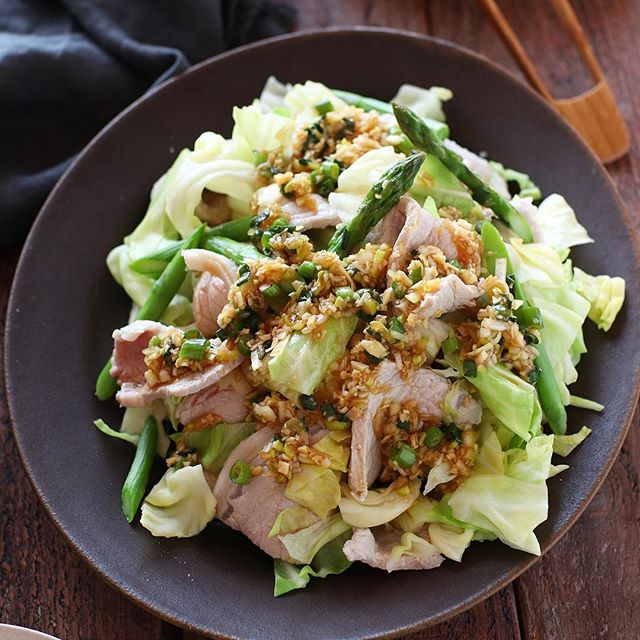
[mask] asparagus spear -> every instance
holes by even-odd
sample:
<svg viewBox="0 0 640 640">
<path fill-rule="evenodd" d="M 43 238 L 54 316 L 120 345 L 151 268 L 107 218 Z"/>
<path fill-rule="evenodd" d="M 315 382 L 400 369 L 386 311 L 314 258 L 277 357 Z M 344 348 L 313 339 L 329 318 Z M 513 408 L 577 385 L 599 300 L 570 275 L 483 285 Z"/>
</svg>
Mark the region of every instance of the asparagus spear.
<svg viewBox="0 0 640 640">
<path fill-rule="evenodd" d="M 333 93 L 345 102 L 349 104 L 363 109 L 366 111 L 374 110 L 383 113 L 393 114 L 392 104 L 377 99 L 363 96 L 350 92 L 333 89 Z M 449 136 L 449 128 L 447 124 L 430 118 L 421 118 L 431 130 L 432 129 L 439 138 L 444 139 Z"/>
<path fill-rule="evenodd" d="M 158 436 L 157 423 L 154 417 L 150 415 L 145 422 L 136 450 L 135 456 L 121 492 L 121 502 L 124 515 L 129 523 L 134 519 L 145 492 L 148 482 L 154 457 L 156 452 Z"/>
<path fill-rule="evenodd" d="M 405 158 L 391 167 L 374 183 L 365 196 L 354 217 L 349 223 L 337 229 L 328 245 L 328 250 L 334 251 L 341 257 L 345 257 L 354 246 L 362 242 L 367 234 L 400 199 L 410 188 L 425 158 L 424 154 L 419 153 Z"/>
<path fill-rule="evenodd" d="M 566 432 L 567 422 L 567 414 L 555 376 L 547 353 L 541 340 L 536 346 L 538 353 L 535 363 L 538 370 L 538 376 L 535 384 L 542 409 L 554 434 L 562 435 Z M 483 243 L 485 260 L 489 271 L 495 274 L 495 264 L 497 259 L 505 259 L 507 268 L 507 273 L 513 280 L 514 297 L 523 301 L 523 305 L 515 312 L 517 319 L 523 324 L 523 320 L 530 325 L 535 317 L 537 323 L 543 323 L 540 310 L 530 305 L 522 288 L 513 270 L 506 247 L 497 229 L 488 221 L 482 225 L 481 235 Z"/>
<path fill-rule="evenodd" d="M 469 188 L 475 200 L 481 204 L 488 207 L 503 221 L 509 226 L 526 242 L 533 242 L 533 234 L 527 221 L 512 205 L 467 168 L 458 155 L 447 148 L 413 111 L 400 105 L 394 104 L 393 110 L 400 127 L 416 148 L 435 156 L 460 180 Z"/>
<path fill-rule="evenodd" d="M 238 265 L 242 264 L 248 259 L 255 260 L 266 257 L 261 253 L 251 244 L 249 243 L 240 242 L 224 237 L 210 237 L 203 243 L 203 248 L 222 255 L 228 258 Z"/>
<path fill-rule="evenodd" d="M 134 272 L 156 278 L 160 276 L 165 267 L 177 252 L 185 248 L 185 240 L 177 240 L 167 246 L 163 249 L 147 255 L 132 262 L 129 267 Z M 229 238 L 236 241 L 243 241 L 248 239 L 248 232 L 252 218 L 249 216 L 229 221 L 208 229 L 204 233 L 203 238 L 208 239 L 214 237 L 220 237 Z"/>
<path fill-rule="evenodd" d="M 159 320 L 180 287 L 185 277 L 185 264 L 181 252 L 177 252 L 168 264 L 160 276 L 154 283 L 148 298 L 136 316 L 137 320 Z M 110 358 L 99 374 L 96 384 L 96 396 L 101 400 L 105 400 L 113 396 L 117 390 L 116 381 L 110 376 L 111 360 Z M 183 248 L 187 249 L 199 246 L 203 235 L 205 226 L 201 225 L 186 241 Z"/>
</svg>

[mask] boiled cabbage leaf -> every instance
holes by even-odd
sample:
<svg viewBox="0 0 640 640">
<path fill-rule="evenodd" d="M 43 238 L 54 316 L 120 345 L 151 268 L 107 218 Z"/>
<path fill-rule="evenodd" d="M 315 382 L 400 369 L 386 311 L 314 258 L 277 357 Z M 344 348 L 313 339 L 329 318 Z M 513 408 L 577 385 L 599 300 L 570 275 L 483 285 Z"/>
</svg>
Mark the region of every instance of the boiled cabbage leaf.
<svg viewBox="0 0 640 640">
<path fill-rule="evenodd" d="M 576 267 L 572 270 L 574 274 L 574 283 L 577 291 L 589 301 L 590 305 L 588 316 L 601 330 L 608 331 L 611 327 L 624 303 L 625 295 L 625 280 L 620 277 L 613 277 L 606 275 L 592 276 Z"/>
</svg>

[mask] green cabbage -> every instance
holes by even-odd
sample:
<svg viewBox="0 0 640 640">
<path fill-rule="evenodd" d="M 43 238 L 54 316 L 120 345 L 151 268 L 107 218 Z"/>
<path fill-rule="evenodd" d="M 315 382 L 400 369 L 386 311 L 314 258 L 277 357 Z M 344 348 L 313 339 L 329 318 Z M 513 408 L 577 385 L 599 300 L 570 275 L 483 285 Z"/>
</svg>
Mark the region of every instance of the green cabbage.
<svg viewBox="0 0 640 640">
<path fill-rule="evenodd" d="M 428 525 L 429 538 L 433 546 L 443 555 L 457 562 L 460 562 L 465 551 L 473 539 L 474 532 L 472 528 L 463 528 L 451 525 L 443 524 L 438 522 L 434 522 Z"/>
<path fill-rule="evenodd" d="M 472 385 L 477 388 L 485 404 L 498 420 L 514 433 L 526 441 L 540 429 L 542 413 L 535 388 L 524 380 L 501 365 L 490 367 L 478 366 L 476 377 L 466 378 Z"/>
<path fill-rule="evenodd" d="M 267 537 L 274 537 L 278 535 L 284 535 L 289 533 L 293 533 L 310 526 L 315 522 L 316 518 L 312 512 L 304 507 L 295 506 L 285 508 L 277 517 Z"/>
<path fill-rule="evenodd" d="M 299 470 L 295 472 L 289 480 L 285 489 L 285 496 L 294 502 L 310 509 L 322 520 L 326 519 L 329 513 L 335 509 L 340 501 L 340 484 L 335 471 L 313 464 L 301 464 Z"/>
<path fill-rule="evenodd" d="M 291 114 L 297 121 L 297 126 L 309 124 L 319 119 L 319 115 L 316 106 L 322 102 L 330 101 L 335 111 L 342 111 L 349 106 L 327 87 L 319 82 L 308 81 L 303 84 L 295 84 L 288 91 L 284 97 L 284 103 L 289 110 Z"/>
<path fill-rule="evenodd" d="M 579 432 L 574 434 L 561 436 L 557 435 L 553 435 L 553 452 L 563 457 L 567 456 L 580 444 L 588 437 L 592 430 L 585 426 L 584 425 Z"/>
<path fill-rule="evenodd" d="M 429 515 L 434 506 L 437 504 L 436 501 L 424 496 L 419 496 L 409 508 L 393 520 L 393 524 L 406 532 L 417 533 L 425 524 L 433 521 Z"/>
<path fill-rule="evenodd" d="M 331 458 L 331 465 L 327 468 L 337 471 L 346 472 L 350 454 L 350 448 L 349 443 L 344 443 L 351 438 L 350 430 L 334 431 L 329 433 L 312 446 L 313 448 L 327 455 Z"/>
<path fill-rule="evenodd" d="M 606 275 L 592 276 L 577 268 L 573 269 L 574 277 L 574 283 L 578 292 L 584 296 L 590 303 L 589 317 L 601 330 L 608 331 L 611 327 L 624 302 L 625 296 L 625 280 L 620 277 L 611 277 Z"/>
<path fill-rule="evenodd" d="M 536 286 L 546 287 L 563 286 L 567 280 L 567 274 L 557 251 L 549 245 L 538 243 L 530 243 L 524 244 L 520 238 L 514 238 L 507 246 L 514 271 L 522 285 L 529 283 Z"/>
<path fill-rule="evenodd" d="M 270 152 L 279 151 L 290 147 L 294 129 L 294 122 L 291 118 L 273 113 L 263 114 L 258 106 L 253 105 L 244 107 L 234 107 L 233 114 L 235 125 L 232 135 L 232 139 L 246 144 L 251 151 L 266 151 Z"/>
<path fill-rule="evenodd" d="M 349 494 L 342 497 L 339 504 L 341 515 L 345 522 L 356 528 L 370 528 L 390 522 L 409 509 L 419 496 L 420 482 L 413 482 L 409 495 L 402 495 L 396 491 L 382 490 L 369 490 L 367 496 L 364 501 L 357 500 Z"/>
<path fill-rule="evenodd" d="M 318 551 L 326 544 L 340 535 L 351 530 L 351 526 L 345 523 L 339 514 L 337 514 L 324 521 L 318 521 L 307 527 L 298 531 L 278 536 L 288 553 L 292 559 L 303 564 L 307 564 L 312 561 Z"/>
<path fill-rule="evenodd" d="M 114 438 L 120 439 L 134 445 L 137 445 L 139 440 L 139 436 L 130 434 L 115 430 L 108 425 L 103 419 L 98 419 L 93 422 L 96 428 L 104 434 Z"/>
<path fill-rule="evenodd" d="M 263 113 L 269 113 L 276 109 L 281 109 L 285 107 L 284 98 L 291 87 L 290 85 L 285 85 L 272 75 L 267 80 L 257 101 L 256 101 Z"/>
<path fill-rule="evenodd" d="M 539 204 L 536 219 L 536 223 L 542 234 L 542 242 L 560 251 L 575 246 L 595 242 L 589 236 L 587 231 L 578 221 L 574 211 L 564 198 L 558 194 L 551 194 Z"/>
<path fill-rule="evenodd" d="M 324 578 L 329 575 L 341 574 L 353 564 L 348 561 L 342 549 L 345 543 L 351 536 L 351 531 L 349 530 L 327 543 L 317 552 L 310 565 L 297 566 L 280 559 L 274 560 L 274 572 L 275 576 L 274 593 L 276 597 L 296 589 L 305 588 L 311 577 Z"/>
<path fill-rule="evenodd" d="M 157 424 L 158 437 L 157 444 L 157 454 L 164 458 L 170 445 L 170 441 L 163 427 L 163 422 L 167 416 L 167 411 L 162 401 L 156 401 L 151 404 L 141 407 L 130 407 L 126 408 L 123 418 L 121 428 L 121 432 L 130 434 L 139 437 L 143 431 L 144 425 L 148 417 L 152 415 L 155 417 Z"/>
<path fill-rule="evenodd" d="M 307 395 L 311 395 L 320 382 L 324 379 L 331 365 L 343 355 L 348 342 L 356 327 L 357 316 L 332 318 L 326 322 L 324 334 L 319 339 L 312 335 L 295 332 L 286 338 L 275 347 L 268 362 L 269 375 L 274 384 Z"/>
<path fill-rule="evenodd" d="M 142 506 L 141 524 L 156 537 L 190 537 L 199 534 L 215 516 L 216 501 L 208 485 L 201 465 L 184 467 L 180 469 L 170 468 L 147 496 Z"/>
<path fill-rule="evenodd" d="M 446 122 L 446 117 L 442 107 L 444 102 L 449 101 L 453 96 L 452 91 L 447 88 L 434 86 L 427 89 L 413 85 L 407 84 L 402 84 L 391 102 L 408 107 L 418 115 L 423 118 L 433 120 L 440 122 Z"/>
<path fill-rule="evenodd" d="M 337 189 L 328 196 L 329 205 L 338 211 L 343 222 L 348 222 L 353 217 L 373 183 L 388 169 L 402 159 L 405 155 L 396 153 L 392 146 L 384 146 L 367 152 L 361 156 L 339 175 Z"/>
<path fill-rule="evenodd" d="M 386 566 L 387 571 L 391 572 L 396 568 L 403 556 L 407 556 L 428 559 L 439 555 L 438 549 L 432 544 L 416 534 L 409 532 L 404 532 L 401 536 L 400 542 L 392 547 L 389 556 Z"/>
<path fill-rule="evenodd" d="M 535 201 L 541 198 L 541 192 L 538 186 L 532 180 L 529 175 L 512 169 L 506 168 L 501 163 L 494 161 L 489 161 L 490 166 L 507 182 L 517 182 L 519 190 L 518 195 L 522 198 L 530 197 Z"/>
<path fill-rule="evenodd" d="M 183 431 L 183 441 L 189 447 L 197 450 L 199 460 L 203 467 L 214 474 L 218 474 L 230 453 L 237 447 L 240 442 L 255 432 L 255 425 L 251 423 L 228 424 L 220 423 L 210 428 L 196 431 Z"/>
<path fill-rule="evenodd" d="M 529 441 L 525 449 L 512 449 L 503 454 L 504 473 L 478 473 L 473 470 L 471 476 L 447 499 L 452 516 L 459 522 L 450 522 L 446 524 L 467 525 L 491 532 L 509 546 L 539 555 L 540 547 L 533 530 L 548 517 L 548 500 L 546 480 L 552 472 L 551 463 L 554 436 L 537 436 Z"/>
</svg>

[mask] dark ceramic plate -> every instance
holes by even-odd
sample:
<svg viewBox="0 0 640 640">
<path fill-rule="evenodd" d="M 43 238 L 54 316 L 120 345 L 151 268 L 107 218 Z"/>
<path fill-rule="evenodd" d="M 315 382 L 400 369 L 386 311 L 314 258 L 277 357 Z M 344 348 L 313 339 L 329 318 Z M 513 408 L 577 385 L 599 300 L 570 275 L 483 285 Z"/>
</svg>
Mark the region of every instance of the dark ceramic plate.
<svg viewBox="0 0 640 640">
<path fill-rule="evenodd" d="M 144 607 L 176 623 L 205 634 L 247 638 L 306 638 L 343 639 L 391 635 L 437 622 L 485 598 L 524 571 L 536 559 L 497 543 L 473 544 L 461 565 L 448 561 L 436 571 L 384 573 L 358 565 L 342 576 L 313 581 L 306 590 L 274 600 L 272 562 L 239 534 L 217 523 L 192 540 L 153 539 L 140 525 L 128 526 L 120 512 L 119 494 L 132 454 L 128 445 L 102 436 L 91 424 L 98 415 L 117 424 L 119 412 L 113 404 L 100 404 L 93 396 L 94 380 L 110 347 L 110 332 L 127 321 L 128 303 L 103 266 L 105 255 L 133 228 L 144 212 L 151 184 L 169 166 L 177 150 L 190 145 L 202 130 L 230 131 L 232 105 L 250 103 L 271 73 L 286 81 L 318 80 L 332 86 L 389 99 L 401 83 L 451 86 L 456 98 L 446 106 L 455 140 L 533 175 L 545 193 L 564 193 L 597 243 L 574 250 L 575 262 L 589 272 L 619 274 L 628 280 L 627 306 L 609 335 L 586 326 L 589 353 L 580 366 L 581 376 L 574 392 L 607 403 L 602 415 L 571 410 L 570 429 L 589 423 L 594 433 L 571 458 L 571 470 L 550 482 L 550 518 L 537 531 L 545 551 L 566 532 L 598 488 L 621 446 L 636 399 L 640 336 L 631 319 L 640 315 L 637 260 L 623 208 L 604 170 L 567 125 L 527 87 L 483 58 L 441 42 L 391 30 L 355 29 L 298 34 L 246 47 L 204 63 L 136 103 L 113 122 L 89 145 L 48 199 L 25 245 L 10 300 L 6 348 L 8 393 L 17 441 L 30 477 L 52 518 L 76 548 L 104 577 Z"/>
</svg>

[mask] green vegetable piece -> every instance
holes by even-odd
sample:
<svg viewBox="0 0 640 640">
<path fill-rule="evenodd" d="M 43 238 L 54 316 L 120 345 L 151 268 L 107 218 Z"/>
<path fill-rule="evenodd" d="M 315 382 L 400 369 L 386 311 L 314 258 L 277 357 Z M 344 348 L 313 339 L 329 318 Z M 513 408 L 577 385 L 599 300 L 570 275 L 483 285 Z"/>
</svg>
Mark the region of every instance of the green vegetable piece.
<svg viewBox="0 0 640 640">
<path fill-rule="evenodd" d="M 400 199 L 410 188 L 417 174 L 424 159 L 424 154 L 416 154 L 402 160 L 391 167 L 374 183 L 365 196 L 356 213 L 349 223 L 337 229 L 329 244 L 328 249 L 335 252 L 341 257 L 348 255 L 354 247 L 362 242 L 368 233 Z"/>
<path fill-rule="evenodd" d="M 404 469 L 411 467 L 417 461 L 417 455 L 415 450 L 405 443 L 400 443 L 392 449 L 389 457 L 399 466 Z"/>
<path fill-rule="evenodd" d="M 249 484 L 251 480 L 251 470 L 249 464 L 241 460 L 237 460 L 230 469 L 229 474 L 230 480 L 236 484 L 243 486 Z"/>
<path fill-rule="evenodd" d="M 397 419 L 396 424 L 397 428 L 404 431 L 409 432 L 410 430 L 411 425 L 409 421 L 401 420 L 402 419 Z"/>
<path fill-rule="evenodd" d="M 393 315 L 388 321 L 388 326 L 389 330 L 396 333 L 405 334 L 405 329 L 403 324 L 399 318 Z"/>
<path fill-rule="evenodd" d="M 421 267 L 417 267 L 413 269 L 412 268 L 410 275 L 411 282 L 414 284 L 418 283 L 422 278 L 422 275 L 423 271 Z"/>
<path fill-rule="evenodd" d="M 315 105 L 316 110 L 318 114 L 322 116 L 329 112 L 334 110 L 334 106 L 330 100 L 327 100 L 322 102 Z"/>
<path fill-rule="evenodd" d="M 179 357 L 185 359 L 198 361 L 203 359 L 206 349 L 208 340 L 201 338 L 191 338 L 184 341 L 179 352 Z"/>
<path fill-rule="evenodd" d="M 472 378 L 477 376 L 477 365 L 475 361 L 469 359 L 465 359 L 463 363 L 463 370 L 464 376 L 468 378 Z"/>
<path fill-rule="evenodd" d="M 444 434 L 442 430 L 438 427 L 429 427 L 425 432 L 425 437 L 424 442 L 427 447 L 431 448 L 435 448 L 441 443 L 444 438 Z"/>
<path fill-rule="evenodd" d="M 318 406 L 315 400 L 312 395 L 299 394 L 299 401 L 302 408 L 306 410 L 311 411 L 317 410 Z"/>
<path fill-rule="evenodd" d="M 520 308 L 515 310 L 514 313 L 520 326 L 524 329 L 540 329 L 543 325 L 542 317 L 540 309 L 536 307 L 527 305 L 522 305 Z"/>
<path fill-rule="evenodd" d="M 533 242 L 533 236 L 529 223 L 511 204 L 485 183 L 468 168 L 457 154 L 447 148 L 419 116 L 409 109 L 400 105 L 393 104 L 394 113 L 402 130 L 417 148 L 436 157 L 460 180 L 470 189 L 474 199 L 483 205 L 488 207 L 520 236 L 524 242 Z"/>
<path fill-rule="evenodd" d="M 249 337 L 248 335 L 242 335 L 238 340 L 236 345 L 239 352 L 242 356 L 249 357 L 251 354 L 251 350 L 248 345 Z"/>
<path fill-rule="evenodd" d="M 271 299 L 277 298 L 278 296 L 282 295 L 283 291 L 277 284 L 272 284 L 263 290 L 262 293 L 266 298 Z"/>
<path fill-rule="evenodd" d="M 196 449 L 199 461 L 203 467 L 215 474 L 220 472 L 227 458 L 239 443 L 254 433 L 255 427 L 253 423 L 240 423 L 234 424 L 220 423 L 210 428 L 196 431 L 185 431 L 180 434 L 188 447 Z"/>
<path fill-rule="evenodd" d="M 179 240 L 167 245 L 164 249 L 162 249 L 132 262 L 129 266 L 130 269 L 137 273 L 155 278 L 159 277 L 162 272 L 174 255 L 185 248 L 185 241 Z M 250 216 L 229 221 L 208 229 L 204 233 L 204 238 L 207 239 L 218 236 L 228 238 L 237 241 L 244 241 L 249 238 L 248 233 L 252 218 Z"/>
<path fill-rule="evenodd" d="M 347 286 L 343 286 L 336 289 L 336 296 L 348 301 L 352 301 L 355 297 L 355 292 L 351 288 Z"/>
<path fill-rule="evenodd" d="M 539 356 L 535 359 L 537 370 L 537 377 L 534 381 L 542 410 L 554 434 L 561 435 L 566 432 L 567 422 L 567 414 L 562 400 L 562 396 L 550 362 L 542 341 L 538 341 L 536 348 Z M 507 279 L 512 282 L 514 296 L 523 301 L 523 305 L 515 313 L 518 318 L 522 317 L 531 321 L 536 315 L 540 327 L 544 323 L 539 309 L 529 305 L 523 290 L 514 274 L 505 244 L 496 228 L 489 221 L 482 224 L 481 234 L 485 252 L 484 256 L 486 265 L 490 272 L 495 274 L 496 259 L 505 258 L 507 266 Z M 525 311 L 531 309 L 536 311 Z"/>
<path fill-rule="evenodd" d="M 136 320 L 159 320 L 182 284 L 186 275 L 184 259 L 179 251 L 173 257 L 160 276 L 154 283 L 148 298 L 136 316 Z M 117 392 L 117 385 L 115 381 L 109 382 L 111 365 L 111 359 L 105 365 L 98 377 L 96 384 L 96 395 L 101 400 L 107 400 Z M 184 245 L 185 250 L 199 246 L 204 232 L 204 225 L 201 225 L 187 240 Z"/>
<path fill-rule="evenodd" d="M 155 418 L 151 415 L 145 422 L 143 430 L 139 440 L 133 462 L 122 489 L 121 496 L 122 510 L 128 522 L 132 522 L 142 501 L 148 482 L 157 446 L 158 434 L 158 426 Z"/>
<path fill-rule="evenodd" d="M 351 423 L 347 420 L 330 419 L 324 421 L 325 427 L 332 431 L 339 431 L 344 430 L 349 428 Z"/>
<path fill-rule="evenodd" d="M 308 282 L 309 282 L 315 279 L 318 273 L 318 268 L 313 262 L 309 261 L 304 261 L 297 269 L 297 273 Z"/>
<path fill-rule="evenodd" d="M 393 283 L 392 281 L 392 287 L 391 287 L 395 297 L 399 299 L 403 299 L 406 294 L 406 292 L 404 289 L 398 282 L 394 281 Z"/>
<path fill-rule="evenodd" d="M 458 338 L 454 337 L 448 337 L 442 344 L 442 349 L 445 356 L 451 355 L 457 353 L 460 347 L 460 342 Z"/>
<path fill-rule="evenodd" d="M 266 257 L 261 253 L 251 244 L 244 242 L 238 242 L 229 238 L 219 237 L 213 237 L 208 239 L 203 243 L 203 248 L 214 252 L 224 256 L 232 260 L 235 264 L 240 265 L 248 260 L 256 260 Z"/>
<path fill-rule="evenodd" d="M 343 355 L 347 344 L 357 324 L 357 316 L 332 318 L 326 322 L 324 335 L 319 339 L 312 335 L 295 332 L 282 344 L 276 347 L 268 364 L 269 376 L 274 383 L 310 396 L 325 376 L 332 363 Z"/>
</svg>

